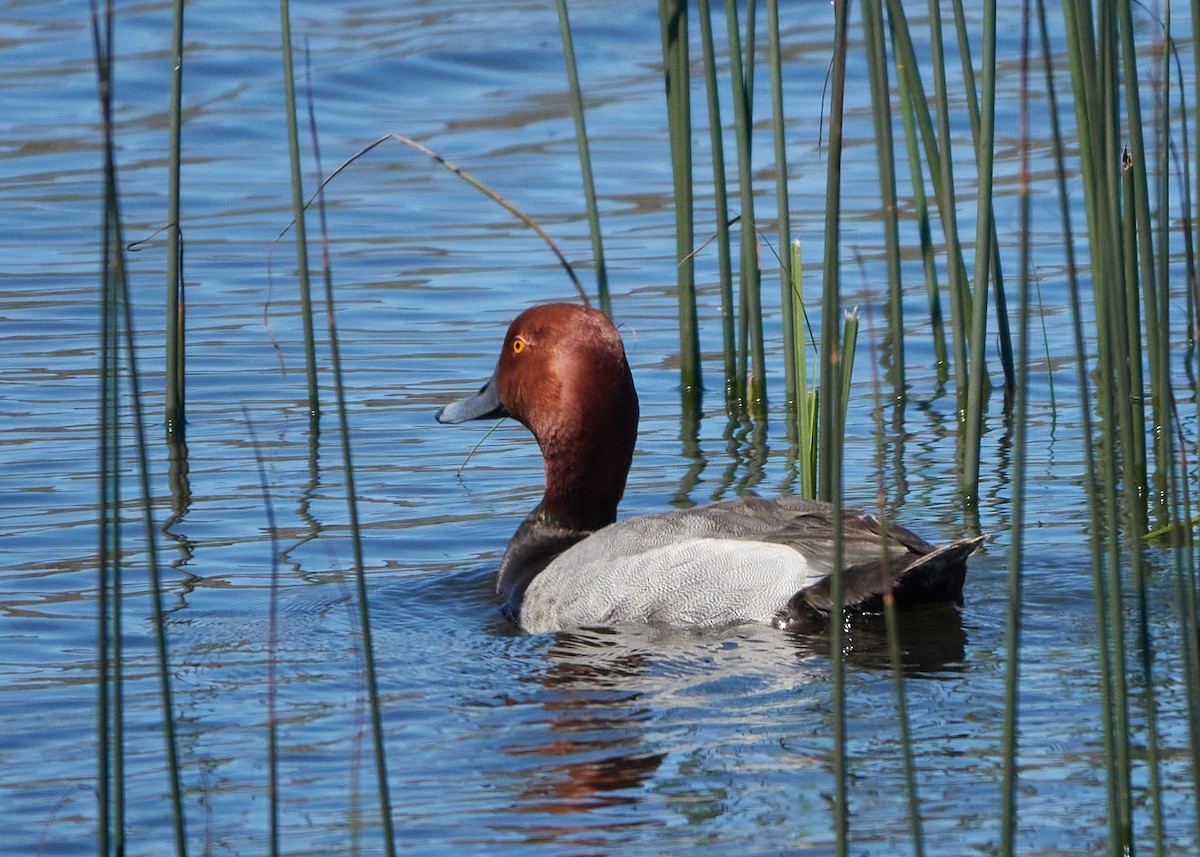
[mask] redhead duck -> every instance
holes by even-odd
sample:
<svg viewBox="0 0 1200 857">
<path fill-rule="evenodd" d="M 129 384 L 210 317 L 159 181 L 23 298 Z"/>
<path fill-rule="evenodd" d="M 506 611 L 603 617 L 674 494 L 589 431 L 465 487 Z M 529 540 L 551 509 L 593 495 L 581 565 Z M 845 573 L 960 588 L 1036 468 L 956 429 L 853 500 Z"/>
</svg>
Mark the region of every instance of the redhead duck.
<svg viewBox="0 0 1200 857">
<path fill-rule="evenodd" d="M 620 336 L 603 312 L 571 304 L 547 304 L 524 311 L 509 326 L 494 375 L 475 395 L 440 409 L 435 418 L 442 423 L 512 416 L 532 432 L 544 454 L 545 496 L 518 527 L 499 566 L 497 588 L 509 617 L 530 634 L 583 626 L 609 626 L 637 622 L 706 627 L 753 622 L 796 628 L 824 618 L 831 610 L 830 576 L 833 547 L 833 506 L 793 497 L 766 499 L 750 497 L 615 521 L 632 459 L 639 413 L 637 395 Z M 881 609 L 883 592 L 890 587 L 900 607 L 961 600 L 966 558 L 985 540 L 981 535 L 935 547 L 901 526 L 885 526 L 872 515 L 847 509 L 843 514 L 843 602 L 849 610 L 869 613 Z"/>
</svg>

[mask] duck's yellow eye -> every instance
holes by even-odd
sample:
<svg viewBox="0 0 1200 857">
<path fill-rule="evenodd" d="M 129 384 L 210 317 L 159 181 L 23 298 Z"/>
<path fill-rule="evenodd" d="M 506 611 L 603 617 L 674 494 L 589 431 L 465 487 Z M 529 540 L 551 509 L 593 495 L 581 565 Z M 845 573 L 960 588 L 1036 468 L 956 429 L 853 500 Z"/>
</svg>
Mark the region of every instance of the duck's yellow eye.
<svg viewBox="0 0 1200 857">
<path fill-rule="evenodd" d="M 526 345 L 525 341 L 518 337 L 513 340 L 511 348 L 514 354 L 520 354 L 525 349 Z"/>
</svg>

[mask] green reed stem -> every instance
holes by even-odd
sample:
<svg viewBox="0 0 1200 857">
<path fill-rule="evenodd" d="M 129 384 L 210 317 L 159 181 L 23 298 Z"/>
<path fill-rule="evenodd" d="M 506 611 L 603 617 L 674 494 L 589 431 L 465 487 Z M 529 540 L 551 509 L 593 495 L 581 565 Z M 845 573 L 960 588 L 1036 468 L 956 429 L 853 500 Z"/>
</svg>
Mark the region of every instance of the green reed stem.
<svg viewBox="0 0 1200 857">
<path fill-rule="evenodd" d="M 1103 490 L 1104 530 L 1109 536 L 1104 568 L 1104 587 L 1098 594 L 1098 609 L 1105 613 L 1100 649 L 1107 662 L 1112 702 L 1110 723 L 1113 766 L 1110 784 L 1110 854 L 1126 853 L 1133 845 L 1133 799 L 1130 781 L 1129 719 L 1121 569 L 1120 508 L 1127 491 L 1120 491 L 1120 468 L 1117 451 L 1123 420 L 1117 402 L 1129 402 L 1128 372 L 1121 371 L 1123 339 L 1118 333 L 1121 302 L 1117 297 L 1122 279 L 1120 207 L 1116 182 L 1110 178 L 1116 162 L 1115 68 L 1108 8 L 1098 8 L 1099 39 L 1092 30 L 1090 5 L 1068 4 L 1068 48 L 1072 56 L 1076 118 L 1081 143 L 1080 154 L 1092 255 L 1099 368 L 1100 455 L 1099 480 Z M 1132 456 L 1132 443 L 1125 453 Z"/>
<path fill-rule="evenodd" d="M 754 78 L 756 63 L 756 17 L 757 3 L 746 3 L 746 10 L 745 37 L 743 47 L 744 51 L 742 65 L 744 74 L 743 78 L 747 102 L 751 106 L 754 102 Z M 727 3 L 727 10 L 731 7 Z"/>
<path fill-rule="evenodd" d="M 687 15 L 687 0 L 659 0 L 659 6 L 671 150 L 676 228 L 676 256 L 678 263 L 678 299 L 679 303 L 681 388 L 685 410 L 697 409 L 702 388 L 697 311 L 695 296 L 693 244 L 694 235 Z"/>
<path fill-rule="evenodd" d="M 946 78 L 940 0 L 928 0 L 931 65 L 934 78 L 934 101 L 937 119 L 937 144 L 933 146 L 931 133 L 924 130 L 926 159 L 929 164 L 940 220 L 949 254 L 948 265 L 952 346 L 957 407 L 960 422 L 965 418 L 968 383 L 967 320 L 972 314 L 970 293 L 957 222 L 949 100 Z M 903 69 L 913 82 L 909 87 L 914 103 L 919 127 L 925 128 L 929 114 L 923 91 L 916 76 L 917 64 L 900 0 L 888 0 L 889 19 L 895 32 L 904 34 L 902 39 L 893 39 L 893 45 Z"/>
<path fill-rule="evenodd" d="M 280 0 L 281 32 L 287 129 L 288 135 L 292 198 L 302 320 L 304 333 L 309 412 L 314 416 L 320 413 L 311 286 L 305 218 L 305 209 L 301 169 L 295 95 L 292 42 L 290 28 L 289 0 Z"/>
<path fill-rule="evenodd" d="M 1145 532 L 1145 498 L 1127 497 L 1125 504 L 1130 532 L 1131 560 L 1137 604 L 1139 660 L 1142 669 L 1144 712 L 1147 732 L 1146 753 L 1150 797 L 1151 825 L 1155 838 L 1157 854 L 1162 854 L 1164 845 L 1162 828 L 1161 783 L 1158 760 L 1157 707 L 1151 662 L 1152 644 L 1149 627 L 1149 600 L 1144 555 L 1140 535 Z M 1129 335 L 1127 369 L 1131 381 L 1127 382 L 1130 389 L 1139 392 L 1131 395 L 1129 417 L 1123 424 L 1122 439 L 1127 463 L 1132 444 L 1140 486 L 1145 486 L 1145 442 L 1141 403 L 1141 359 L 1142 343 L 1136 291 L 1132 286 L 1137 283 L 1138 231 L 1134 216 L 1128 213 L 1124 220 L 1126 239 L 1126 328 Z M 1123 184 L 1128 212 L 1137 206 L 1137 168 L 1128 158 L 1123 166 Z M 1143 287 L 1153 292 L 1153 283 L 1146 282 Z M 1126 463 L 1126 480 L 1130 478 Z"/>
<path fill-rule="evenodd" d="M 1172 469 L 1170 483 L 1180 530 L 1180 548 L 1174 551 L 1175 593 L 1180 619 L 1179 635 L 1182 651 L 1182 663 L 1185 682 L 1190 745 L 1192 756 L 1193 841 L 1196 847 L 1200 847 L 1200 617 L 1197 612 L 1196 541 L 1188 476 L 1187 443 L 1181 426 L 1176 402 L 1172 396 L 1171 406 L 1174 434 L 1177 439 L 1179 461 L 1178 470 Z"/>
<path fill-rule="evenodd" d="M 939 290 L 937 267 L 932 237 L 928 202 L 926 194 L 916 128 L 915 109 L 908 74 L 897 68 L 897 86 L 901 103 L 901 112 L 905 133 L 906 153 L 909 166 L 913 203 L 916 215 L 930 316 L 930 329 L 939 384 L 944 384 L 948 377 L 949 367 L 949 357 L 946 348 L 944 323 Z M 893 23 L 891 39 L 894 45 L 898 37 Z M 902 62 L 899 57 L 894 55 L 898 67 Z"/>
<path fill-rule="evenodd" d="M 121 668 L 110 650 L 110 626 L 117 611 L 121 555 L 119 539 L 120 476 L 118 399 L 119 395 L 118 286 L 113 255 L 120 250 L 120 243 L 112 238 L 115 230 L 114 214 L 117 210 L 111 122 L 111 58 L 108 47 L 112 42 L 112 8 L 107 6 L 103 26 L 95 2 L 91 2 L 91 20 L 100 107 L 104 123 L 105 149 L 103 225 L 100 243 L 102 257 L 99 416 L 98 454 L 101 466 L 98 490 L 97 674 L 97 756 L 98 854 L 102 857 L 124 850 L 123 777 L 114 778 L 113 769 L 124 745 L 112 737 L 112 724 L 121 711 L 113 699 L 110 684 Z"/>
<path fill-rule="evenodd" d="M 118 280 L 120 284 L 128 371 L 135 447 L 137 452 L 139 484 L 146 541 L 147 563 L 149 576 L 157 676 L 163 717 L 162 724 L 166 748 L 176 850 L 179 855 L 186 855 L 186 846 L 172 688 L 164 613 L 162 607 L 162 589 L 156 539 L 157 531 L 153 517 L 154 495 L 151 487 L 140 383 L 136 362 L 135 335 L 124 260 L 118 262 Z M 115 218 L 116 227 L 113 237 L 123 248 L 119 218 Z M 118 251 L 114 258 L 120 259 L 122 254 Z"/>
<path fill-rule="evenodd" d="M 796 338 L 792 351 L 798 388 L 795 402 L 799 495 L 806 498 L 815 498 L 817 494 L 817 397 L 818 389 L 815 380 L 810 386 L 807 363 L 808 344 L 803 336 L 807 323 L 802 284 L 802 261 L 799 240 L 794 240 L 790 246 L 791 304 L 793 319 L 791 328 Z"/>
<path fill-rule="evenodd" d="M 100 476 L 98 487 L 98 515 L 99 525 L 97 603 L 97 756 L 98 852 L 101 857 L 109 857 L 114 839 L 118 852 L 124 848 L 123 798 L 115 800 L 112 792 L 123 790 L 123 778 L 113 778 L 113 767 L 122 750 L 122 743 L 113 741 L 111 731 L 114 715 L 120 716 L 120 707 L 115 704 L 110 691 L 112 677 L 119 674 L 119 662 L 110 651 L 110 624 L 117 611 L 121 555 L 119 539 L 120 477 L 119 437 L 120 421 L 117 405 L 119 399 L 117 281 L 114 271 L 113 251 L 120 249 L 119 242 L 113 240 L 113 213 L 116 209 L 115 189 L 109 182 L 109 176 L 116 173 L 106 165 L 103 225 L 100 244 L 102 256 L 99 414 L 100 426 L 98 449 Z M 92 23 L 102 112 L 106 118 L 105 129 L 106 140 L 110 137 L 109 122 L 111 77 L 105 45 L 111 44 L 111 31 L 101 43 L 99 18 L 93 4 Z M 111 16 L 107 16 L 104 23 L 111 29 Z"/>
<path fill-rule="evenodd" d="M 1147 158 L 1142 127 L 1141 101 L 1137 67 L 1137 51 L 1134 38 L 1131 4 L 1128 0 L 1118 0 L 1119 31 L 1121 35 L 1122 79 L 1124 84 L 1126 117 L 1123 127 L 1135 168 L 1132 177 L 1134 196 L 1132 207 L 1127 210 L 1127 217 L 1137 223 L 1137 250 L 1144 293 L 1150 370 L 1152 383 L 1163 378 L 1163 368 L 1160 364 L 1165 356 L 1159 349 L 1158 307 L 1156 297 L 1155 257 L 1147 171 L 1150 162 Z M 1137 397 L 1130 415 L 1135 419 L 1134 434 L 1139 437 L 1142 448 L 1142 469 L 1138 477 L 1143 486 L 1147 485 L 1145 458 L 1145 411 L 1141 399 L 1143 386 L 1135 386 Z M 1154 433 L 1159 439 L 1169 430 L 1169 420 L 1165 411 L 1165 390 L 1161 400 L 1152 398 Z M 1160 483 L 1158 490 L 1160 500 L 1155 504 L 1158 519 L 1162 519 L 1165 511 L 1161 503 L 1161 494 L 1166 490 Z M 1166 183 L 1166 173 L 1162 173 L 1161 182 Z M 1167 241 L 1165 232 L 1160 240 Z"/>
<path fill-rule="evenodd" d="M 744 344 L 749 348 L 750 366 L 747 393 L 750 413 L 765 415 L 767 403 L 765 379 L 766 367 L 761 302 L 761 270 L 758 251 L 758 241 L 753 189 L 751 92 L 753 67 L 743 65 L 741 39 L 736 0 L 726 0 L 726 18 L 728 37 L 728 48 L 733 95 L 740 204 L 740 290 L 743 325 L 742 335 Z M 748 30 L 747 40 L 753 40 L 753 33 Z"/>
<path fill-rule="evenodd" d="M 367 687 L 373 744 L 373 753 L 380 805 L 380 814 L 385 855 L 395 856 L 395 841 L 382 720 L 382 715 L 365 577 L 365 565 L 357 500 L 350 431 L 337 325 L 323 187 L 325 183 L 318 178 L 318 204 L 327 326 L 347 502 L 348 522 L 353 556 L 356 598 L 362 643 L 363 666 Z M 309 118 L 314 160 L 318 177 L 322 175 L 319 142 L 310 86 Z"/>
<path fill-rule="evenodd" d="M 744 411 L 747 401 L 746 377 L 738 371 L 737 344 L 734 321 L 736 310 L 733 297 L 732 280 L 732 265 L 722 119 L 720 110 L 715 51 L 709 0 L 699 0 L 698 8 L 711 141 L 715 216 L 721 302 L 721 312 L 726 408 L 730 414 Z"/>
<path fill-rule="evenodd" d="M 984 5 L 982 42 L 983 96 L 980 112 L 980 130 L 976 144 L 976 154 L 978 190 L 976 220 L 975 264 L 972 306 L 968 387 L 963 456 L 963 476 L 961 488 L 969 506 L 976 507 L 979 499 L 979 476 L 984 405 L 987 393 L 986 352 L 989 261 L 993 246 L 992 196 L 995 128 L 996 12 L 996 0 L 987 0 Z"/>
<path fill-rule="evenodd" d="M 1200 26 L 1195 25 L 1200 19 L 1200 0 L 1192 0 L 1190 5 L 1193 59 L 1193 108 L 1191 112 L 1197 122 L 1196 131 L 1197 142 L 1195 151 L 1196 163 L 1195 176 L 1200 182 L 1200 110 L 1195 109 L 1200 103 L 1200 74 L 1195 73 L 1200 67 Z M 1194 315 L 1191 328 L 1194 339 L 1200 339 L 1200 278 L 1192 277 L 1191 302 Z M 1192 222 L 1194 245 L 1200 247 L 1200 216 L 1196 216 Z M 1185 210 L 1185 214 L 1191 215 L 1190 204 Z M 1200 821 L 1198 821 L 1198 840 L 1200 840 Z M 1186 111 L 1182 124 L 1187 126 Z M 1183 158 L 1186 164 L 1188 160 L 1186 150 Z M 1200 398 L 1196 406 L 1200 409 Z M 1194 266 L 1190 266 L 1190 270 L 1195 271 Z"/>
<path fill-rule="evenodd" d="M 992 276 L 994 299 L 994 310 L 997 323 L 997 341 L 1001 365 L 1005 380 L 1006 403 L 1011 401 L 1015 383 L 1015 374 L 1006 298 L 996 223 L 993 215 L 990 226 L 989 251 L 985 258 Z M 983 130 L 976 88 L 976 79 L 970 52 L 970 46 L 962 0 L 954 0 L 953 7 L 969 118 L 976 150 L 982 145 L 981 134 Z M 995 68 L 986 65 L 987 46 L 985 44 L 984 69 L 984 87 L 988 85 L 987 79 L 990 74 L 994 78 Z M 977 233 L 977 246 L 980 239 Z"/>
<path fill-rule="evenodd" d="M 841 388 L 839 405 L 840 411 L 838 415 L 839 427 L 838 437 L 844 438 L 846 433 L 848 408 L 857 343 L 860 315 L 856 308 L 845 313 L 843 325 L 840 358 L 840 384 Z"/>
<path fill-rule="evenodd" d="M 791 247 L 789 191 L 782 72 L 782 61 L 778 14 L 778 0 L 767 0 L 769 66 L 771 83 L 777 217 L 777 244 L 781 249 Z M 803 376 L 797 378 L 791 370 L 795 364 L 792 352 L 799 342 L 793 328 L 792 294 L 793 276 L 781 259 L 780 281 L 781 285 L 781 314 L 785 375 L 785 398 L 789 411 L 794 408 L 804 384 Z"/>
<path fill-rule="evenodd" d="M 893 120 L 891 108 L 882 4 L 881 0 L 863 0 L 863 22 L 879 178 L 881 197 L 881 209 L 888 274 L 888 298 L 887 305 L 888 333 L 885 359 L 889 359 L 894 402 L 905 396 L 905 369 L 902 289 L 894 143 L 892 130 Z"/>
<path fill-rule="evenodd" d="M 576 136 L 580 159 L 582 180 L 596 270 L 598 302 L 602 311 L 611 317 L 612 313 L 599 217 L 583 103 L 574 50 L 572 33 L 569 21 L 566 0 L 556 0 L 573 115 L 576 128 Z"/>
<path fill-rule="evenodd" d="M 153 506 L 132 315 L 124 253 L 115 152 L 112 93 L 113 4 L 106 3 L 102 25 L 95 1 L 91 3 L 91 16 L 104 139 L 103 334 L 102 339 L 102 419 L 109 427 L 102 430 L 102 483 L 111 479 L 112 492 L 101 486 L 101 556 L 112 564 L 112 577 L 106 581 L 102 571 L 100 583 L 112 583 L 112 600 L 101 607 L 101 625 L 105 609 L 112 609 L 112 640 L 101 632 L 100 662 L 105 662 L 109 642 L 112 649 L 112 669 L 101 668 L 101 684 L 114 680 L 112 696 L 101 690 L 100 717 L 103 724 L 112 718 L 112 732 L 101 726 L 99 757 L 113 752 L 114 764 L 110 770 L 105 762 L 99 763 L 102 777 L 114 776 L 114 791 L 110 799 L 107 781 L 101 783 L 102 802 L 101 847 L 107 849 L 110 838 L 117 853 L 125 852 L 125 796 L 123 687 L 119 515 L 120 450 L 119 445 L 119 349 L 123 323 L 130 398 L 145 532 L 157 676 L 160 699 L 175 847 L 180 857 L 187 854 L 174 715 L 153 514 Z M 107 539 L 110 551 L 103 547 Z"/>
<path fill-rule="evenodd" d="M 1014 853 L 1018 811 L 1017 803 L 1018 771 L 1018 722 L 1019 708 L 1022 575 L 1025 511 L 1025 481 L 1026 477 L 1029 361 L 1029 309 L 1031 254 L 1030 197 L 1029 79 L 1030 71 L 1030 8 L 1026 0 L 1023 11 L 1021 61 L 1020 126 L 1019 244 L 1020 254 L 1018 277 L 1018 345 L 1016 385 L 1014 392 L 1011 539 L 1008 557 L 1008 582 L 1006 622 L 1005 710 L 1003 740 L 1004 755 L 1000 818 L 1001 832 L 999 853 L 1006 856 Z"/>
<path fill-rule="evenodd" d="M 1130 446 L 1125 448 L 1125 478 L 1127 486 L 1136 490 L 1136 502 L 1130 504 L 1136 520 L 1141 519 L 1142 523 L 1130 536 L 1145 532 L 1146 466 L 1145 426 L 1142 393 L 1144 389 L 1142 352 L 1141 317 L 1138 300 L 1138 236 L 1141 229 L 1135 218 L 1138 170 L 1127 149 L 1123 154 L 1121 177 L 1125 215 L 1122 219 L 1123 281 L 1119 296 L 1121 302 L 1115 308 L 1124 338 L 1119 344 L 1117 368 L 1127 378 L 1123 382 L 1128 386 L 1130 398 L 1122 397 L 1119 401 L 1126 404 L 1121 413 L 1122 419 L 1130 422 Z M 1144 283 L 1142 287 L 1153 289 L 1152 283 Z"/>
<path fill-rule="evenodd" d="M 1164 11 L 1164 36 L 1162 43 L 1161 81 L 1152 81 L 1151 86 L 1161 86 L 1160 99 L 1157 103 L 1159 133 L 1155 138 L 1157 167 L 1156 232 L 1157 237 L 1154 289 L 1155 300 L 1147 293 L 1146 300 L 1154 302 L 1152 323 L 1151 308 L 1146 309 L 1148 347 L 1157 359 L 1151 359 L 1151 395 L 1155 465 L 1151 501 L 1159 526 L 1168 523 L 1172 514 L 1169 482 L 1174 463 L 1171 446 L 1171 389 L 1169 364 L 1170 336 L 1170 223 L 1171 215 L 1170 192 L 1171 159 L 1170 152 L 1173 125 L 1171 109 L 1171 10 L 1169 5 Z M 1185 225 L 1180 231 L 1187 242 L 1188 231 Z M 1185 140 L 1187 130 L 1181 129 Z"/>
<path fill-rule="evenodd" d="M 1168 484 L 1173 510 L 1172 514 L 1182 531 L 1180 548 L 1174 551 L 1176 601 L 1180 617 L 1179 638 L 1181 642 L 1192 763 L 1193 833 L 1194 850 L 1200 849 L 1200 618 L 1197 613 L 1198 592 L 1195 570 L 1198 566 L 1187 453 L 1188 444 L 1183 434 L 1175 395 L 1172 389 L 1169 396 L 1174 442 Z M 1188 117 L 1190 113 L 1186 100 L 1183 69 L 1179 63 L 1176 80 L 1179 96 L 1179 126 L 1182 156 L 1175 156 L 1168 130 L 1164 129 L 1164 144 L 1178 162 L 1178 183 L 1182 214 L 1180 232 L 1184 241 L 1186 285 L 1185 339 L 1191 349 L 1196 348 L 1195 321 L 1200 301 L 1196 300 L 1197 282 L 1192 210 L 1190 145 Z M 1178 60 L 1168 26 L 1164 49 L 1164 65 L 1169 66 L 1172 55 Z M 1200 28 L 1193 27 L 1193 59 L 1200 63 Z M 1200 0 L 1192 0 L 1192 21 L 1200 20 Z M 1165 258 L 1160 265 L 1160 277 L 1170 277 Z M 1164 74 L 1164 90 L 1170 91 L 1170 72 Z M 1169 101 L 1165 98 L 1164 114 L 1170 116 Z M 1164 286 L 1164 300 L 1170 295 Z"/>
<path fill-rule="evenodd" d="M 904 685 L 903 656 L 900 638 L 899 618 L 894 596 L 886 571 L 890 563 L 891 542 L 888 537 L 887 514 L 886 449 L 888 445 L 883 415 L 882 388 L 879 372 L 879 359 L 874 347 L 875 337 L 870 298 L 867 303 L 868 340 L 870 344 L 873 392 L 876 405 L 873 409 L 875 439 L 876 513 L 881 522 L 882 545 L 884 561 L 881 571 L 883 609 L 889 661 L 892 670 L 900 744 L 903 760 L 905 787 L 910 828 L 912 832 L 914 857 L 923 857 L 925 851 L 911 730 Z M 865 266 L 859 256 L 859 265 L 866 283 Z"/>
<path fill-rule="evenodd" d="M 180 197 L 181 107 L 182 95 L 184 0 L 173 0 L 172 55 L 168 133 L 166 308 L 166 343 L 165 400 L 167 437 L 174 442 L 182 441 L 186 426 L 184 281 L 181 246 Z"/>
<path fill-rule="evenodd" d="M 819 415 L 820 429 L 818 443 L 820 450 L 819 488 L 823 499 L 833 504 L 832 519 L 834 534 L 832 553 L 830 636 L 833 695 L 833 800 L 836 853 L 842 857 L 848 853 L 848 814 L 845 699 L 845 669 L 842 649 L 844 636 L 842 561 L 842 434 L 837 431 L 837 420 L 842 411 L 841 356 L 838 350 L 838 323 L 840 296 L 839 220 L 849 0 L 836 0 L 832 63 L 823 276 L 821 372 Z"/>
<path fill-rule="evenodd" d="M 840 198 L 847 40 L 848 0 L 835 3 L 835 24 L 830 109 L 825 214 L 822 313 L 819 422 L 818 448 L 823 450 L 832 446 L 840 407 L 835 402 L 841 386 L 837 381 L 841 375 L 836 346 L 840 306 Z M 833 503 L 835 491 L 835 462 L 833 456 L 821 455 L 819 459 L 818 490 L 820 499 Z"/>
</svg>

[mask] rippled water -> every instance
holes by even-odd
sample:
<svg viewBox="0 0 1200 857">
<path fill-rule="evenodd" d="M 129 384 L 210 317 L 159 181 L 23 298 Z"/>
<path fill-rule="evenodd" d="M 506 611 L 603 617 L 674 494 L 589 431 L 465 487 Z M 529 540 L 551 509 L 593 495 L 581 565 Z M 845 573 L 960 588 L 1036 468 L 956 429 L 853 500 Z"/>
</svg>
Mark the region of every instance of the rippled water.
<svg viewBox="0 0 1200 857">
<path fill-rule="evenodd" d="M 336 180 L 329 192 L 329 225 L 397 838 L 416 853 L 501 853 L 519 846 L 543 853 L 827 853 L 832 842 L 832 698 L 827 641 L 754 627 L 699 634 L 646 629 L 524 637 L 501 620 L 492 596 L 492 574 L 510 534 L 542 489 L 538 450 L 519 425 L 438 427 L 433 412 L 489 375 L 506 321 L 530 303 L 574 294 L 541 242 L 478 193 L 398 144 L 385 144 Z M 291 218 L 276 8 L 224 2 L 193 3 L 187 10 L 183 214 L 188 305 L 189 422 L 186 491 L 171 496 L 161 433 L 165 173 L 169 4 L 140 4 L 118 15 L 118 138 L 126 237 L 144 241 L 130 258 L 160 523 L 179 512 L 160 540 L 188 832 L 193 853 L 261 853 L 266 850 L 266 679 L 273 552 L 278 551 L 281 824 L 289 853 L 377 853 L 378 826 L 335 420 L 326 414 L 315 439 L 308 429 L 293 245 L 275 240 Z M 100 145 L 89 31 L 79 3 L 0 3 L 0 400 L 0 551 L 0 838 L 6 853 L 92 854 L 95 831 L 97 335 Z M 489 183 L 546 226 L 589 282 L 589 254 L 556 17 L 547 3 L 294 4 L 293 34 L 307 45 L 325 171 L 389 131 L 416 137 Z M 693 445 L 680 423 L 670 187 L 656 10 L 645 4 L 572 3 L 614 300 L 642 401 L 643 423 L 623 514 L 792 485 L 778 373 L 771 374 L 772 415 L 767 431 L 727 424 L 720 398 L 715 258 L 700 256 L 708 395 Z M 1106 809 L 1082 466 L 1059 256 L 1049 217 L 1037 253 L 1056 395 L 1034 378 L 1022 674 L 1020 848 L 1027 853 L 1090 853 L 1104 847 Z M 1011 444 L 997 396 L 988 415 L 980 525 L 996 538 L 972 563 L 965 607 L 907 617 L 905 681 L 926 839 L 936 853 L 990 853 L 998 841 Z M 937 541 L 966 531 L 955 484 L 953 403 L 932 372 L 919 259 L 907 263 L 910 398 L 884 454 L 896 517 Z M 909 846 L 894 690 L 880 628 L 868 622 L 851 629 L 847 686 L 852 837 L 858 854 Z M 164 854 L 171 844 L 140 519 L 130 499 L 123 543 L 130 569 L 124 606 L 130 854 Z M 819 132 L 832 14 L 827 2 L 784 4 L 794 229 L 816 271 L 826 179 Z M 1168 553 L 1152 556 L 1167 832 L 1172 853 L 1189 853 L 1193 805 Z M 864 77 L 849 95 L 845 243 L 848 301 L 875 308 L 882 296 L 873 143 Z M 846 493 L 855 504 L 876 503 L 870 342 L 884 325 L 877 307 L 866 316 L 848 437 Z M 1003 64 L 999 187 L 1013 193 L 1017 71 Z M 243 407 L 263 453 L 277 528 L 273 544 Z M 1014 201 L 998 202 L 1002 245 L 1014 246 Z M 778 313 L 769 309 L 770 365 L 780 367 Z M 765 124 L 755 149 L 766 172 L 770 142 Z M 1018 34 L 1005 29 L 1001 55 L 1016 57 Z M 852 257 L 861 251 L 872 286 L 863 285 Z M 771 270 L 763 284 L 769 308 L 778 301 Z"/>
</svg>

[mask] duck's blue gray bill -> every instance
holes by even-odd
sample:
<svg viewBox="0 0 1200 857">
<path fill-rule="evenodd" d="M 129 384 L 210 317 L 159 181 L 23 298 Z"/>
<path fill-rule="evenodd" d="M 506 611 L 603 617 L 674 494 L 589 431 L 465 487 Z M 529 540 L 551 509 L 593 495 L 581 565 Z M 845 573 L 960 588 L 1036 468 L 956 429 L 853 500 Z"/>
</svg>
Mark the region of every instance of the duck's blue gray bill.
<svg viewBox="0 0 1200 857">
<path fill-rule="evenodd" d="M 436 415 L 437 421 L 446 424 L 456 424 L 475 419 L 492 419 L 510 416 L 498 398 L 494 376 L 474 395 L 450 404 L 440 409 Z"/>
</svg>

